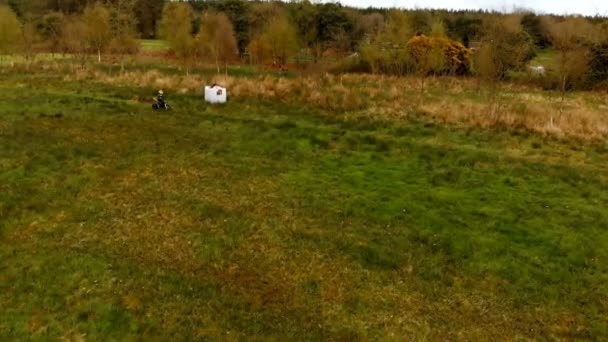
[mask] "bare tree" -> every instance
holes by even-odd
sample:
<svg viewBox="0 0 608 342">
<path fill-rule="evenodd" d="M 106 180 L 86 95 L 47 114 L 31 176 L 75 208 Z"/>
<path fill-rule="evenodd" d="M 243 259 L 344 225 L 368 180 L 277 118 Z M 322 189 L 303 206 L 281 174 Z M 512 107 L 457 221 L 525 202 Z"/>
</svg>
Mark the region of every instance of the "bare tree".
<svg viewBox="0 0 608 342">
<path fill-rule="evenodd" d="M 281 15 L 273 18 L 268 24 L 260 37 L 260 41 L 265 45 L 268 46 L 274 63 L 280 65 L 287 63 L 288 59 L 297 53 L 298 49 L 298 41 L 296 31 L 294 27 L 285 15 Z"/>
<path fill-rule="evenodd" d="M 135 17 L 135 0 L 118 0 L 110 6 L 112 38 L 109 44 L 109 50 L 114 54 L 118 55 L 121 63 L 121 72 L 124 72 L 124 65 L 125 55 L 132 54 L 138 51 L 138 47 L 136 28 L 137 23 Z"/>
<path fill-rule="evenodd" d="M 474 58 L 474 71 L 479 81 L 479 90 L 484 82 L 486 86 L 484 89 L 488 92 L 487 96 L 491 115 L 498 121 L 503 105 L 502 99 L 499 92 L 499 82 L 507 77 L 509 71 L 522 69 L 530 56 L 530 52 L 532 48 L 532 39 L 523 29 L 521 25 L 521 16 L 517 15 L 489 18 L 484 23 L 484 33 L 481 40 L 481 46 L 475 51 Z"/>
<path fill-rule="evenodd" d="M 21 52 L 23 56 L 28 63 L 28 68 L 30 63 L 34 60 L 37 54 L 40 50 L 42 48 L 43 40 L 39 34 L 35 24 L 31 19 L 27 19 L 25 24 L 23 25 L 21 42 L 20 47 Z"/>
<path fill-rule="evenodd" d="M 87 26 L 82 19 L 81 16 L 66 17 L 62 24 L 60 44 L 62 52 L 78 56 L 82 67 L 84 67 L 86 58 L 87 47 L 86 38 L 86 34 Z"/>
<path fill-rule="evenodd" d="M 270 48 L 265 42 L 258 39 L 254 39 L 249 43 L 247 47 L 247 51 L 249 58 L 249 63 L 254 65 L 263 63 L 265 61 L 271 58 Z"/>
<path fill-rule="evenodd" d="M 82 21 L 86 24 L 85 37 L 88 46 L 98 54 L 98 62 L 101 62 L 101 56 L 102 54 L 108 46 L 112 38 L 111 21 L 110 12 L 107 7 L 98 2 L 93 5 L 90 5 L 85 8 L 82 15 Z"/>
<path fill-rule="evenodd" d="M 189 74 L 189 64 L 196 52 L 196 43 L 192 33 L 193 29 L 192 20 L 192 9 L 188 3 L 180 2 L 167 2 L 164 7 L 161 22 L 159 28 L 160 36 L 167 40 L 172 50 L 181 61 L 186 68 L 186 73 Z"/>
<path fill-rule="evenodd" d="M 446 67 L 448 63 L 447 63 L 445 51 L 447 47 L 448 41 L 447 39 L 438 37 L 431 38 L 424 35 L 413 37 L 408 43 L 408 51 L 411 55 L 414 62 L 416 72 L 421 84 L 420 90 L 422 94 L 424 90 L 425 81 L 428 76 L 441 74 Z"/>
<path fill-rule="evenodd" d="M 388 13 L 387 22 L 383 29 L 379 31 L 374 35 L 369 36 L 367 40 L 360 46 L 360 50 L 362 59 L 371 65 L 373 73 L 381 71 L 401 75 L 406 73 L 412 63 L 410 55 L 407 50 L 407 46 L 409 39 L 413 36 L 413 32 L 408 15 L 402 11 L 397 10 L 393 10 Z"/>
<path fill-rule="evenodd" d="M 220 61 L 224 64 L 226 74 L 227 72 L 227 65 L 229 61 L 236 59 L 238 52 L 238 48 L 237 43 L 232 25 L 229 19 L 224 13 L 212 12 L 208 12 L 203 15 L 200 30 L 196 38 L 198 43 L 202 48 L 203 55 L 208 56 L 214 59 L 218 74 L 220 71 Z"/>
<path fill-rule="evenodd" d="M 60 12 L 51 12 L 46 14 L 42 17 L 41 28 L 41 32 L 42 36 L 47 43 L 47 47 L 53 54 L 59 52 L 61 45 L 62 28 L 65 20 L 64 14 Z"/>
<path fill-rule="evenodd" d="M 286 15 L 285 11 L 281 5 L 277 2 L 252 2 L 250 7 L 249 20 L 249 32 L 252 37 L 258 37 L 262 35 L 265 31 L 267 26 L 274 18 L 284 16 Z"/>
<path fill-rule="evenodd" d="M 557 66 L 557 70 L 559 77 L 559 86 L 561 99 L 558 119 L 561 118 L 568 82 L 582 78 L 587 72 L 589 68 L 589 50 L 585 43 L 593 38 L 593 27 L 585 18 L 569 18 L 563 21 L 551 20 L 544 21 L 545 28 L 549 34 L 550 39 L 554 48 L 558 50 L 559 56 Z M 554 118 L 552 114 L 550 124 L 554 126 Z"/>
<path fill-rule="evenodd" d="M 517 15 L 494 17 L 488 18 L 484 23 L 483 35 L 481 41 L 481 48 L 486 50 L 485 58 L 491 56 L 491 60 L 486 60 L 487 63 L 492 63 L 492 73 L 484 73 L 479 76 L 486 79 L 491 78 L 498 80 L 506 78 L 509 71 L 522 69 L 530 58 L 533 47 L 532 38 L 523 29 L 521 25 L 521 16 Z M 486 65 L 485 71 L 489 71 L 489 65 Z"/>
<path fill-rule="evenodd" d="M 20 42 L 22 35 L 22 26 L 14 12 L 7 6 L 0 6 L 0 56 L 4 54 L 10 54 L 18 51 Z"/>
<path fill-rule="evenodd" d="M 386 22 L 384 16 L 379 13 L 372 13 L 361 16 L 360 22 L 365 36 L 370 37 L 374 36 L 384 31 Z"/>
</svg>

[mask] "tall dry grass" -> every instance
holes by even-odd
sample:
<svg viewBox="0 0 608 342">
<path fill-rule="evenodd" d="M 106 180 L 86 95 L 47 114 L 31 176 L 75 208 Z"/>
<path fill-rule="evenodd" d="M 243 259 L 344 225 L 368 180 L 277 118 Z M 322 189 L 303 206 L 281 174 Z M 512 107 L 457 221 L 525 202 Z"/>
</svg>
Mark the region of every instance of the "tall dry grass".
<svg viewBox="0 0 608 342">
<path fill-rule="evenodd" d="M 289 104 L 297 104 L 320 109 L 329 115 L 342 114 L 347 119 L 396 120 L 422 115 L 445 124 L 489 128 L 522 129 L 545 135 L 588 140 L 605 139 L 608 135 L 608 101 L 603 94 L 588 92 L 574 93 L 566 100 L 564 113 L 558 116 L 559 109 L 555 104 L 557 95 L 530 87 L 514 84 L 500 84 L 496 96 L 491 98 L 476 80 L 463 78 L 436 78 L 428 80 L 425 92 L 421 94 L 416 77 L 400 77 L 369 75 L 330 75 L 303 76 L 291 79 L 267 75 L 251 78 L 218 75 L 214 76 L 193 74 L 186 76 L 165 74 L 156 70 L 127 72 L 119 74 L 112 74 L 98 70 L 76 68 L 65 76 L 65 81 L 86 80 L 105 83 L 157 88 L 179 93 L 201 93 L 205 84 L 216 83 L 227 87 L 232 101 L 250 100 L 273 101 Z M 551 125 L 551 115 L 558 119 Z"/>
</svg>

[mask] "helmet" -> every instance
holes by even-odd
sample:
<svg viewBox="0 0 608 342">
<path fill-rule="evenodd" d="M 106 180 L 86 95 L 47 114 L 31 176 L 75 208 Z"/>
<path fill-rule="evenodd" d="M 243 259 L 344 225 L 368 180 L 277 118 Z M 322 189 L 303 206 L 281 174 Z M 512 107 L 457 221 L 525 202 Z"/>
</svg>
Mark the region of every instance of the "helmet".
<svg viewBox="0 0 608 342">
<path fill-rule="evenodd" d="M 159 95 L 163 95 L 163 90 L 159 90 L 158 94 L 159 92 Z"/>
</svg>

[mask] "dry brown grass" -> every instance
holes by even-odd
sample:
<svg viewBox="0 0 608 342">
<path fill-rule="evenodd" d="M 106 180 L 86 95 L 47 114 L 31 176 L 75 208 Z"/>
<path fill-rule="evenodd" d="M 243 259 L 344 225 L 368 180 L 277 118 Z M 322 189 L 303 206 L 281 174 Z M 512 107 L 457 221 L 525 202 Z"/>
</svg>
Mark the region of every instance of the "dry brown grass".
<svg viewBox="0 0 608 342">
<path fill-rule="evenodd" d="M 250 100 L 277 101 L 289 104 L 301 104 L 326 111 L 329 116 L 335 113 L 348 113 L 349 118 L 365 118 L 375 120 L 399 120 L 412 115 L 423 115 L 445 124 L 489 128 L 523 129 L 545 135 L 561 137 L 572 137 L 585 140 L 599 140 L 608 136 L 608 103 L 602 94 L 589 92 L 572 94 L 565 102 L 566 111 L 560 116 L 552 94 L 527 86 L 512 84 L 500 84 L 497 94 L 493 97 L 473 79 L 453 78 L 429 78 L 424 94 L 420 92 L 418 80 L 414 77 L 398 77 L 367 75 L 326 75 L 306 76 L 289 79 L 265 75 L 254 78 L 246 78 L 221 75 L 213 76 L 192 74 L 188 76 L 167 75 L 155 70 L 143 72 L 128 72 L 115 75 L 96 70 L 76 68 L 64 78 L 70 80 L 92 80 L 105 83 L 160 88 L 179 93 L 199 93 L 204 84 L 217 83 L 228 88 L 231 98 L 235 100 Z M 553 115 L 555 124 L 550 124 Z"/>
</svg>

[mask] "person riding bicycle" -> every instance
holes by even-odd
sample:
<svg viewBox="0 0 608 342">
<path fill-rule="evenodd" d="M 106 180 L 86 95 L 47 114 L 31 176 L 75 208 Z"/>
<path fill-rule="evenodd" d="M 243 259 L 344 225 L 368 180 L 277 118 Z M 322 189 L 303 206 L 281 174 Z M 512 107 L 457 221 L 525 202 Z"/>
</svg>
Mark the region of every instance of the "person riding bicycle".
<svg viewBox="0 0 608 342">
<path fill-rule="evenodd" d="M 159 90 L 158 93 L 156 100 L 160 108 L 164 107 L 165 103 L 163 95 L 165 95 L 164 94 L 163 90 Z"/>
<path fill-rule="evenodd" d="M 162 90 L 159 90 L 157 95 L 154 99 L 155 103 L 152 104 L 152 108 L 155 110 L 170 110 L 171 108 L 164 98 L 164 94 Z"/>
</svg>

